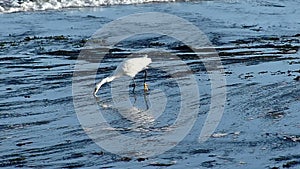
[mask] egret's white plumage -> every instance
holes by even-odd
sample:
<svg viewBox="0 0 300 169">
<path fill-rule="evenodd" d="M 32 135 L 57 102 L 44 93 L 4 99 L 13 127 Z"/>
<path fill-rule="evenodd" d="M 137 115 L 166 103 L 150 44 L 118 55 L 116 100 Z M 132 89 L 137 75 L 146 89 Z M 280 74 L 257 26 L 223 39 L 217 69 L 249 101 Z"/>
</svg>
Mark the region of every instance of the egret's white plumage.
<svg viewBox="0 0 300 169">
<path fill-rule="evenodd" d="M 152 62 L 151 58 L 148 58 L 146 54 L 144 57 L 136 58 L 130 58 L 123 61 L 117 68 L 114 72 L 112 76 L 106 77 L 96 84 L 94 92 L 94 96 L 96 96 L 96 94 L 102 85 L 106 83 L 110 82 L 117 78 L 124 76 L 128 76 L 134 78 L 136 74 L 143 70 L 147 68 L 148 65 Z M 145 89 L 147 87 L 145 83 L 144 85 Z"/>
</svg>

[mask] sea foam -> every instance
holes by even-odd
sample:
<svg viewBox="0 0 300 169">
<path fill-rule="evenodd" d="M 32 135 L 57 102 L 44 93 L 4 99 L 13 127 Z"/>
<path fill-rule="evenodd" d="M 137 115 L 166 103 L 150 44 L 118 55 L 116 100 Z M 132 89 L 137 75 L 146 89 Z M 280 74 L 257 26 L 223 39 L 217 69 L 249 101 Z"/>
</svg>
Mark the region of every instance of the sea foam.
<svg viewBox="0 0 300 169">
<path fill-rule="evenodd" d="M 5 1 L 0 1 L 0 13 L 10 13 L 14 12 L 33 11 L 54 10 L 65 8 L 77 8 L 88 7 L 105 6 L 109 5 L 126 4 L 137 4 L 141 3 L 160 2 L 173 2 L 177 0 L 35 0 L 37 1 L 31 0 L 3 0 Z"/>
</svg>

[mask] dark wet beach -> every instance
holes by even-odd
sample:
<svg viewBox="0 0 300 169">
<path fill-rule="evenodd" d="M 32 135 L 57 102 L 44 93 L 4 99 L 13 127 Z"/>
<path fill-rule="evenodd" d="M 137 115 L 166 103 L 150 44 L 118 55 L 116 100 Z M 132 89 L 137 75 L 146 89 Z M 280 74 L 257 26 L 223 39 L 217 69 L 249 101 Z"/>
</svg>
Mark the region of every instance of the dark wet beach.
<svg viewBox="0 0 300 169">
<path fill-rule="evenodd" d="M 299 131 L 300 93 L 299 79 L 300 73 L 300 21 L 299 2 L 292 0 L 286 1 L 212 1 L 140 4 L 136 5 L 119 5 L 103 7 L 41 11 L 0 14 L 0 65 L 1 69 L 0 84 L 0 167 L 9 168 L 21 167 L 32 168 L 199 168 L 300 168 L 300 135 Z M 120 43 L 112 50 L 110 55 L 98 69 L 97 80 L 109 75 L 127 54 L 147 47 L 167 51 L 180 57 L 191 69 L 199 85 L 200 97 L 200 109 L 198 118 L 190 133 L 175 147 L 163 154 L 147 158 L 122 157 L 103 150 L 90 139 L 80 125 L 74 108 L 72 86 L 74 67 L 81 49 L 96 31 L 106 24 L 120 17 L 140 12 L 153 12 L 151 11 L 168 13 L 181 17 L 194 24 L 208 36 L 221 58 L 227 83 L 227 98 L 223 117 L 218 127 L 209 140 L 201 144 L 196 141 L 209 108 L 210 101 L 210 83 L 203 65 L 184 44 L 166 36 L 138 36 Z M 150 69 L 148 83 L 152 90 L 159 89 L 165 92 L 168 98 L 172 98 L 168 105 L 171 111 L 160 117 L 160 122 L 149 134 L 158 134 L 157 129 L 173 122 L 176 117 L 170 112 L 177 110 L 179 101 L 178 86 L 166 72 Z M 114 127 L 122 128 L 122 132 L 128 134 L 141 134 L 132 132 L 121 116 L 114 114 L 115 110 L 105 109 L 104 114 L 111 122 Z M 136 96 L 138 107 L 142 109 L 146 107 L 141 86 L 138 86 L 136 95 L 130 94 L 132 102 Z M 110 85 L 105 85 L 100 93 L 105 103 L 111 102 Z M 143 73 L 138 73 L 136 82 L 142 83 Z"/>
</svg>

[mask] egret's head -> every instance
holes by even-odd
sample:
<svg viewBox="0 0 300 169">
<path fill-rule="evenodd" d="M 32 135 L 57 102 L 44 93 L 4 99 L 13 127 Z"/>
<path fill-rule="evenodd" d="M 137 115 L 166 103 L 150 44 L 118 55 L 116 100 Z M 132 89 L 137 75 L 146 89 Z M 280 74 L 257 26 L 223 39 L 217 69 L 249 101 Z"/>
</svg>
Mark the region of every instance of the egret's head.
<svg viewBox="0 0 300 169">
<path fill-rule="evenodd" d="M 113 80 L 115 77 L 114 76 L 112 77 L 107 77 L 103 79 L 95 85 L 94 93 L 93 93 L 95 97 L 97 93 L 102 85 Z"/>
<path fill-rule="evenodd" d="M 100 87 L 99 88 L 96 84 L 96 86 L 93 93 L 94 96 L 98 96 L 96 95 Z"/>
</svg>

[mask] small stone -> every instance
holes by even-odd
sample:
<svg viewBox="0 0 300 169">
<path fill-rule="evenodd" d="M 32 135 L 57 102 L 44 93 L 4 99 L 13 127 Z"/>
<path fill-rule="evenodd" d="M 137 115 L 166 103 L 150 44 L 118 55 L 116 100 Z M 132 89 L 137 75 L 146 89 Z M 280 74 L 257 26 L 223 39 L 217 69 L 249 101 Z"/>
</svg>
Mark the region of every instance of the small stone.
<svg viewBox="0 0 300 169">
<path fill-rule="evenodd" d="M 122 161 L 128 161 L 126 162 L 133 160 L 131 158 L 127 157 L 123 157 L 119 160 Z"/>
<path fill-rule="evenodd" d="M 238 162 L 241 164 L 246 164 L 246 162 L 242 161 Z"/>
<path fill-rule="evenodd" d="M 164 167 L 172 166 L 172 165 L 176 164 L 176 161 L 172 161 L 165 163 L 157 162 L 151 163 L 150 166 Z"/>
<path fill-rule="evenodd" d="M 300 76 L 298 76 L 293 79 L 293 80 L 298 81 L 300 81 Z"/>
<path fill-rule="evenodd" d="M 288 140 L 294 142 L 299 142 L 300 141 L 300 137 L 298 136 L 291 135 L 293 136 L 284 135 L 286 136 L 283 136 L 284 140 Z"/>
<path fill-rule="evenodd" d="M 99 155 L 100 156 L 104 155 L 104 152 L 102 151 L 98 152 L 94 152 L 91 154 L 95 155 Z"/>
<path fill-rule="evenodd" d="M 214 133 L 214 135 L 213 133 L 211 137 L 216 138 L 224 137 L 228 135 L 228 133 Z"/>
<path fill-rule="evenodd" d="M 296 161 L 290 161 L 288 162 L 284 164 L 283 163 L 283 168 L 289 168 L 299 164 L 300 162 Z"/>
<path fill-rule="evenodd" d="M 28 36 L 24 38 L 24 41 L 30 41 L 32 39 Z"/>
<path fill-rule="evenodd" d="M 137 161 L 139 162 L 147 160 L 149 158 L 138 158 Z"/>
<path fill-rule="evenodd" d="M 273 167 L 270 169 L 281 169 L 278 167 Z"/>
<path fill-rule="evenodd" d="M 241 132 L 239 131 L 232 133 L 235 135 L 240 135 Z"/>
<path fill-rule="evenodd" d="M 266 116 L 268 118 L 275 119 L 279 119 L 284 117 L 285 115 L 285 113 L 281 111 L 271 111 L 267 113 Z"/>
<path fill-rule="evenodd" d="M 16 146 L 20 146 L 19 147 L 29 144 L 32 144 L 34 142 L 28 141 L 30 142 L 21 142 L 16 144 Z"/>
</svg>

